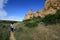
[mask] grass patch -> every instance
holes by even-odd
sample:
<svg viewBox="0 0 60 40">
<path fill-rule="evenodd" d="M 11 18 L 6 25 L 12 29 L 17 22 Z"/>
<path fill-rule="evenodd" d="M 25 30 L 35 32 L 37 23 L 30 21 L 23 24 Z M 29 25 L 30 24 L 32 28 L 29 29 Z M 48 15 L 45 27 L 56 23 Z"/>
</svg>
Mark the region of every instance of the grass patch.
<svg viewBox="0 0 60 40">
<path fill-rule="evenodd" d="M 59 23 L 57 27 L 57 23 L 55 26 L 55 24 L 53 25 L 43 26 L 39 26 L 35 28 L 22 27 L 19 27 L 22 29 L 18 31 L 15 31 L 14 33 L 16 40 L 60 40 L 60 30 L 59 32 L 60 28 L 60 24 Z M 17 28 L 16 30 L 18 30 Z"/>
</svg>

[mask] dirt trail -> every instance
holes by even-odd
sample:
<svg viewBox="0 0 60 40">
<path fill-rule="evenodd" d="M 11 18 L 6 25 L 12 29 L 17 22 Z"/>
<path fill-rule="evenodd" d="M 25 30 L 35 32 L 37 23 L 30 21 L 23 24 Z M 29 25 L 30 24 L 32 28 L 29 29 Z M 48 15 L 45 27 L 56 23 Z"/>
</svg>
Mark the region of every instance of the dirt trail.
<svg viewBox="0 0 60 40">
<path fill-rule="evenodd" d="M 16 40 L 14 36 L 14 33 L 12 32 L 10 32 L 10 40 Z"/>
</svg>

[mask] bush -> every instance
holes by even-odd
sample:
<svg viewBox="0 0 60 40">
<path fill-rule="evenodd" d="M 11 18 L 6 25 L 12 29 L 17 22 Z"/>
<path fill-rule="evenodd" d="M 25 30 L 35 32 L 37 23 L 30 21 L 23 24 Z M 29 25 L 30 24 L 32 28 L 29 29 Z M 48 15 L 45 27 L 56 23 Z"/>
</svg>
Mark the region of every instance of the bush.
<svg viewBox="0 0 60 40">
<path fill-rule="evenodd" d="M 30 27 L 28 28 L 35 27 L 39 24 L 35 23 L 33 23 L 27 22 L 29 23 L 25 23 L 25 26 Z"/>
<path fill-rule="evenodd" d="M 55 15 L 48 14 L 50 15 L 45 16 L 45 19 L 44 17 L 42 21 L 46 24 L 55 24 L 56 22 L 55 18 L 56 19 L 54 16 Z"/>
<path fill-rule="evenodd" d="M 34 17 L 31 19 L 25 20 L 22 22 L 26 25 L 25 26 L 30 28 L 33 27 L 37 27 L 39 22 L 41 21 L 41 19 L 38 15 L 38 17 Z"/>
<path fill-rule="evenodd" d="M 43 18 L 42 22 L 43 22 L 48 25 L 49 24 L 53 24 L 60 23 L 60 10 L 57 10 L 56 14 L 51 15 L 51 14 L 48 15 Z"/>
<path fill-rule="evenodd" d="M 8 25 L 4 25 L 3 23 L 0 23 L 0 40 L 9 40 L 10 34 L 9 28 Z M 6 28 L 6 26 L 7 26 L 7 27 Z"/>
</svg>

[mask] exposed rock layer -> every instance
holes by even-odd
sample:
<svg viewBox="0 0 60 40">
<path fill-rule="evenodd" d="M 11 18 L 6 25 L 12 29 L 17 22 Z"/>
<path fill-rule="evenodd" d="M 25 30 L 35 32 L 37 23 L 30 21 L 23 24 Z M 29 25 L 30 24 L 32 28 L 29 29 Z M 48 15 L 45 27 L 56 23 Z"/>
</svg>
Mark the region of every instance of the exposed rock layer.
<svg viewBox="0 0 60 40">
<path fill-rule="evenodd" d="M 41 17 L 45 17 L 45 15 L 51 14 L 55 14 L 58 9 L 60 9 L 60 0 L 46 0 L 45 2 L 44 9 L 43 10 L 39 10 L 35 12 L 31 12 L 33 11 L 31 9 L 28 14 L 25 15 L 24 20 L 33 18 L 34 17 L 40 16 Z"/>
</svg>

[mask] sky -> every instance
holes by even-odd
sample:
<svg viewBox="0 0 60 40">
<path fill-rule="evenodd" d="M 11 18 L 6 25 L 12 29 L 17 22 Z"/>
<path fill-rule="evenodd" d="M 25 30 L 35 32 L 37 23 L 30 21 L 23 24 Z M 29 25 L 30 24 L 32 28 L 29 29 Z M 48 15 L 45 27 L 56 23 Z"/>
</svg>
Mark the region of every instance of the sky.
<svg viewBox="0 0 60 40">
<path fill-rule="evenodd" d="M 42 10 L 44 7 L 45 0 L 0 0 L 0 20 L 9 20 L 22 21 L 24 18 L 25 14 L 27 14 L 28 13 L 31 8 L 33 12 L 34 12 L 38 10 Z"/>
</svg>

